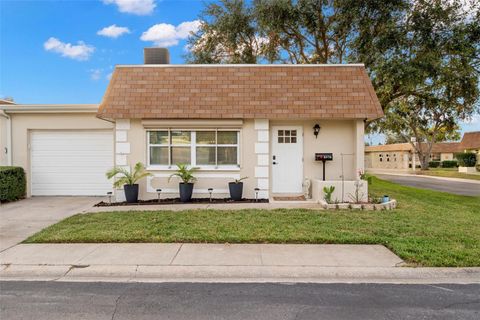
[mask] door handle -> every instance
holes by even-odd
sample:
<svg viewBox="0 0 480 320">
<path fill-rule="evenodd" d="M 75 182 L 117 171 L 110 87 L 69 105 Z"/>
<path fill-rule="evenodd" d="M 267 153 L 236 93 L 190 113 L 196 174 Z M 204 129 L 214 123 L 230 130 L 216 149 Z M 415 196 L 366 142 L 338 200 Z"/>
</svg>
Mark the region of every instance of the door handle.
<svg viewBox="0 0 480 320">
<path fill-rule="evenodd" d="M 276 165 L 278 163 L 274 161 L 273 164 L 274 165 Z"/>
</svg>

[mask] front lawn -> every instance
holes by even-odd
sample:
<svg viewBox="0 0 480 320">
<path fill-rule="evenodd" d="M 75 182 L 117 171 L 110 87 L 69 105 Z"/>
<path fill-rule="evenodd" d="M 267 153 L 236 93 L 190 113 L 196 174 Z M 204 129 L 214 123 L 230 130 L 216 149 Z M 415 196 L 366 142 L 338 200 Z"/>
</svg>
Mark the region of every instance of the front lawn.
<svg viewBox="0 0 480 320">
<path fill-rule="evenodd" d="M 91 213 L 75 215 L 45 229 L 26 240 L 27 243 L 108 242 L 190 242 L 239 243 L 329 243 L 352 244 L 383 244 L 412 265 L 433 266 L 480 266 L 480 197 L 461 196 L 403 186 L 374 178 L 371 189 L 374 194 L 380 195 L 387 194 L 399 201 L 398 209 L 391 211 L 323 211 L 288 209 L 270 211 L 260 210 L 224 211 L 202 210 L 177 212 L 159 211 Z"/>
<path fill-rule="evenodd" d="M 465 179 L 480 180 L 480 174 L 470 174 L 462 173 L 458 172 L 458 168 L 431 168 L 428 170 L 422 171 L 418 174 L 423 175 L 434 176 L 443 177 L 458 178 Z"/>
</svg>

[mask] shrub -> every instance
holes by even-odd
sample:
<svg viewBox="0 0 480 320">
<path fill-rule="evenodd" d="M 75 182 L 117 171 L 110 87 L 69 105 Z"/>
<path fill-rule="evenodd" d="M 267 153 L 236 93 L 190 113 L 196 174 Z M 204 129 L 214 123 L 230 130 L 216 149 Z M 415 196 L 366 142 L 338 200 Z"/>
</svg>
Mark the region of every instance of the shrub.
<svg viewBox="0 0 480 320">
<path fill-rule="evenodd" d="M 474 167 L 476 164 L 476 154 L 474 153 L 457 153 L 456 156 L 459 165 L 463 167 Z"/>
<path fill-rule="evenodd" d="M 25 197 L 26 189 L 26 179 L 24 170 L 20 167 L 0 167 L 0 201 L 14 201 Z"/>
<path fill-rule="evenodd" d="M 456 160 L 444 160 L 446 161 L 442 161 L 441 166 L 444 168 L 454 168 L 458 166 L 458 164 Z"/>
<path fill-rule="evenodd" d="M 436 168 L 440 166 L 440 161 L 430 161 L 429 163 L 429 167 L 432 168 Z"/>
</svg>

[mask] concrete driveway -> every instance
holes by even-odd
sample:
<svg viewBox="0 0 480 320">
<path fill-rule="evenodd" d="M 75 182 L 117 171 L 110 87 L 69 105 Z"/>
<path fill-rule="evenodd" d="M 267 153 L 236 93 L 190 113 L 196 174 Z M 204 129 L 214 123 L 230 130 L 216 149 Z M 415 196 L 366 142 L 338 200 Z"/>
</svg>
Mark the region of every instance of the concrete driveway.
<svg viewBox="0 0 480 320">
<path fill-rule="evenodd" d="M 40 230 L 65 218 L 88 209 L 101 200 L 101 197 L 33 197 L 19 201 L 0 205 L 0 252 L 15 245 Z"/>
<path fill-rule="evenodd" d="M 480 181 L 461 179 L 454 179 L 435 177 L 419 176 L 413 175 L 385 174 L 374 174 L 379 178 L 397 183 L 403 185 L 432 190 L 445 192 L 454 194 L 470 196 L 480 196 Z"/>
</svg>

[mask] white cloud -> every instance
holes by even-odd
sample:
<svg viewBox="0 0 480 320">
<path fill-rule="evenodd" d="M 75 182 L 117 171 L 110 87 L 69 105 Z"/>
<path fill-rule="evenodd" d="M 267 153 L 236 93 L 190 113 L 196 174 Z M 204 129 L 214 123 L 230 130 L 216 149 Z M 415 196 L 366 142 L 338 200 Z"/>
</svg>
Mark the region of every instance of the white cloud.
<svg viewBox="0 0 480 320">
<path fill-rule="evenodd" d="M 70 58 L 76 60 L 88 60 L 95 50 L 93 46 L 85 44 L 83 41 L 78 41 L 76 46 L 69 43 L 65 43 L 54 37 L 50 37 L 44 44 L 44 50 L 49 51 L 55 52 L 61 54 L 61 56 Z"/>
<path fill-rule="evenodd" d="M 113 73 L 114 72 L 110 72 L 110 73 L 106 75 L 106 79 L 109 80 L 111 80 Z"/>
<path fill-rule="evenodd" d="M 98 35 L 104 36 L 112 38 L 117 38 L 124 34 L 129 33 L 130 33 L 130 30 L 126 27 L 120 27 L 113 24 L 113 25 L 106 27 L 98 31 L 97 34 Z"/>
<path fill-rule="evenodd" d="M 129 13 L 137 15 L 146 15 L 151 14 L 156 6 L 155 0 L 102 0 L 106 4 L 113 4 L 117 5 L 119 11 L 125 13 Z"/>
<path fill-rule="evenodd" d="M 91 79 L 95 81 L 101 80 L 100 79 L 102 75 L 102 69 L 91 69 L 90 71 L 89 69 Z"/>
<path fill-rule="evenodd" d="M 156 46 L 163 47 L 167 47 L 176 45 L 180 42 L 178 41 L 188 38 L 191 32 L 196 32 L 200 26 L 201 23 L 199 20 L 183 22 L 177 26 L 170 24 L 162 23 L 154 25 L 144 32 L 143 33 L 140 39 L 144 41 L 152 41 Z"/>
</svg>

